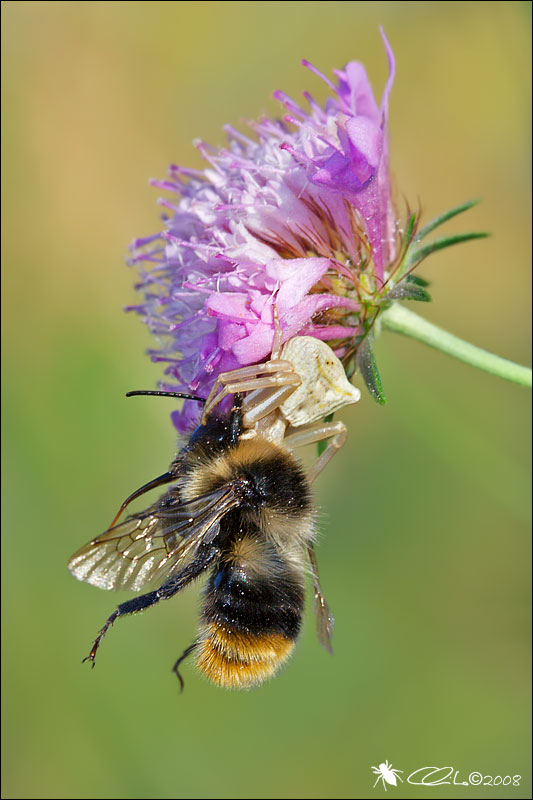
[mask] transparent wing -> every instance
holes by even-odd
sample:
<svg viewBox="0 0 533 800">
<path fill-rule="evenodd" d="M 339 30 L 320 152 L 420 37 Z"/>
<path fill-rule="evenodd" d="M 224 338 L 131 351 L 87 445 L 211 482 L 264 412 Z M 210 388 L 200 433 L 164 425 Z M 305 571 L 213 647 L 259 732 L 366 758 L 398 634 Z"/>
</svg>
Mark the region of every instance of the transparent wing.
<svg viewBox="0 0 533 800">
<path fill-rule="evenodd" d="M 163 580 L 194 557 L 200 544 L 209 544 L 217 537 L 220 527 L 220 519 L 240 502 L 231 487 L 225 486 L 220 489 L 189 502 L 180 503 L 168 496 L 147 511 L 134 515 L 100 535 L 83 547 L 72 556 L 68 565 L 71 572 L 76 578 L 101 588 L 115 590 L 130 589 L 138 591 L 149 582 Z"/>
<path fill-rule="evenodd" d="M 316 618 L 317 635 L 320 643 L 329 653 L 333 654 L 332 643 L 332 639 L 334 624 L 334 619 L 331 613 L 327 602 L 321 592 L 317 592 L 315 588 L 314 603 Z"/>
<path fill-rule="evenodd" d="M 334 619 L 329 608 L 329 606 L 322 592 L 318 571 L 318 567 L 313 547 L 309 544 L 308 553 L 313 581 L 314 599 L 314 608 L 316 619 L 316 623 L 317 635 L 320 643 L 328 652 L 333 653 L 332 644 L 332 638 L 334 626 Z"/>
</svg>

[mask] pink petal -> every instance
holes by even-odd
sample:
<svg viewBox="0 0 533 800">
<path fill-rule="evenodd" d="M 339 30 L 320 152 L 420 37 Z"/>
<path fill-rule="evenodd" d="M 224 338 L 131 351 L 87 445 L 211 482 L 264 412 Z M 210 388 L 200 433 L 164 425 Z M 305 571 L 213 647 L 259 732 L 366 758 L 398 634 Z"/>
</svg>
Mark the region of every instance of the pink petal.
<svg viewBox="0 0 533 800">
<path fill-rule="evenodd" d="M 240 340 L 233 346 L 232 351 L 240 365 L 247 365 L 261 362 L 271 353 L 274 336 L 274 330 L 273 325 L 267 325 L 263 323 L 258 323 L 251 334 L 244 339 Z"/>
<path fill-rule="evenodd" d="M 235 292 L 220 292 L 210 294 L 205 303 L 205 307 L 214 315 L 220 317 L 235 320 L 233 321 L 255 319 L 255 316 L 249 308 L 249 297 L 247 294 Z"/>
</svg>

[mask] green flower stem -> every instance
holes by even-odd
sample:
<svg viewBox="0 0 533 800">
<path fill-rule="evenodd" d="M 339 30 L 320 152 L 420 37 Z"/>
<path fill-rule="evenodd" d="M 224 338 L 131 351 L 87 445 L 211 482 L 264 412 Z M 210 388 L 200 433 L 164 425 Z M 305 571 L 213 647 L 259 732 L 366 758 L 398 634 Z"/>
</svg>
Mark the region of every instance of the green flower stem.
<svg viewBox="0 0 533 800">
<path fill-rule="evenodd" d="M 462 361 L 510 381 L 531 388 L 532 384 L 532 372 L 530 368 L 516 364 L 462 340 L 427 321 L 399 303 L 394 303 L 381 316 L 382 325 L 385 329 L 404 334 L 442 351 Z"/>
</svg>

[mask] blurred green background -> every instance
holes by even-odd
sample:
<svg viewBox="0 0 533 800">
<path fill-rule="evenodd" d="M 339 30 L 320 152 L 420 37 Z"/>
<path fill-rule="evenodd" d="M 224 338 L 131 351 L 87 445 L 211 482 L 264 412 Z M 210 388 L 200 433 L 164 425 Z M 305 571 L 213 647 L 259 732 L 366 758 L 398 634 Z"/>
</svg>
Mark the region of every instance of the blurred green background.
<svg viewBox="0 0 533 800">
<path fill-rule="evenodd" d="M 333 659 L 317 645 L 310 613 L 297 652 L 281 675 L 258 690 L 237 694 L 215 689 L 185 666 L 186 691 L 181 697 L 169 667 L 195 634 L 199 588 L 115 627 L 103 646 L 96 670 L 79 665 L 97 631 L 121 598 L 74 581 L 65 568 L 69 554 L 104 529 L 125 495 L 167 467 L 176 446 L 165 401 L 124 400 L 126 390 L 153 387 L 162 372 L 142 354 L 150 340 L 140 321 L 120 309 L 133 299 L 133 274 L 122 261 L 131 238 L 158 230 L 157 190 L 147 187 L 148 177 L 164 177 L 168 163 L 202 166 L 192 138 L 223 144 L 222 125 L 280 109 L 270 94 L 279 87 L 298 98 L 305 88 L 324 99 L 321 83 L 298 64 L 305 56 L 326 73 L 352 59 L 363 60 L 379 97 L 388 71 L 377 26 L 383 24 L 397 57 L 397 75 L 390 112 L 391 162 L 397 197 L 422 206 L 425 218 L 477 196 L 484 202 L 446 230 L 489 229 L 493 237 L 432 256 L 420 273 L 431 281 L 434 304 L 415 309 L 467 339 L 522 363 L 529 363 L 530 218 L 530 3 L 234 2 L 3 2 L 3 27 L 4 535 L 3 539 L 4 615 L 3 636 L 4 798 L 359 798 L 384 794 L 370 768 L 387 759 L 405 775 L 422 766 L 453 766 L 461 775 L 522 775 L 519 787 L 388 787 L 391 797 L 529 797 L 529 532 L 530 394 L 410 341 L 384 334 L 376 351 L 389 402 L 380 408 L 367 396 L 341 416 L 349 426 L 349 443 L 319 480 L 321 582 L 337 618 Z"/>
</svg>

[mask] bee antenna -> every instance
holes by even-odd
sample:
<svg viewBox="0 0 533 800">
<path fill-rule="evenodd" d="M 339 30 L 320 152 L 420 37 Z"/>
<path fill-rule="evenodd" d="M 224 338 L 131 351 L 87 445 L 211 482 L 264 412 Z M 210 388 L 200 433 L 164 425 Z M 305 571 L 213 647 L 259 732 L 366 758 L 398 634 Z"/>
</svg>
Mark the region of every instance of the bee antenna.
<svg viewBox="0 0 533 800">
<path fill-rule="evenodd" d="M 190 400 L 195 400 L 205 405 L 206 400 L 204 398 L 194 395 L 186 393 L 146 390 L 134 390 L 126 393 L 126 397 L 139 396 L 139 395 L 171 397 L 176 398 Z"/>
</svg>

